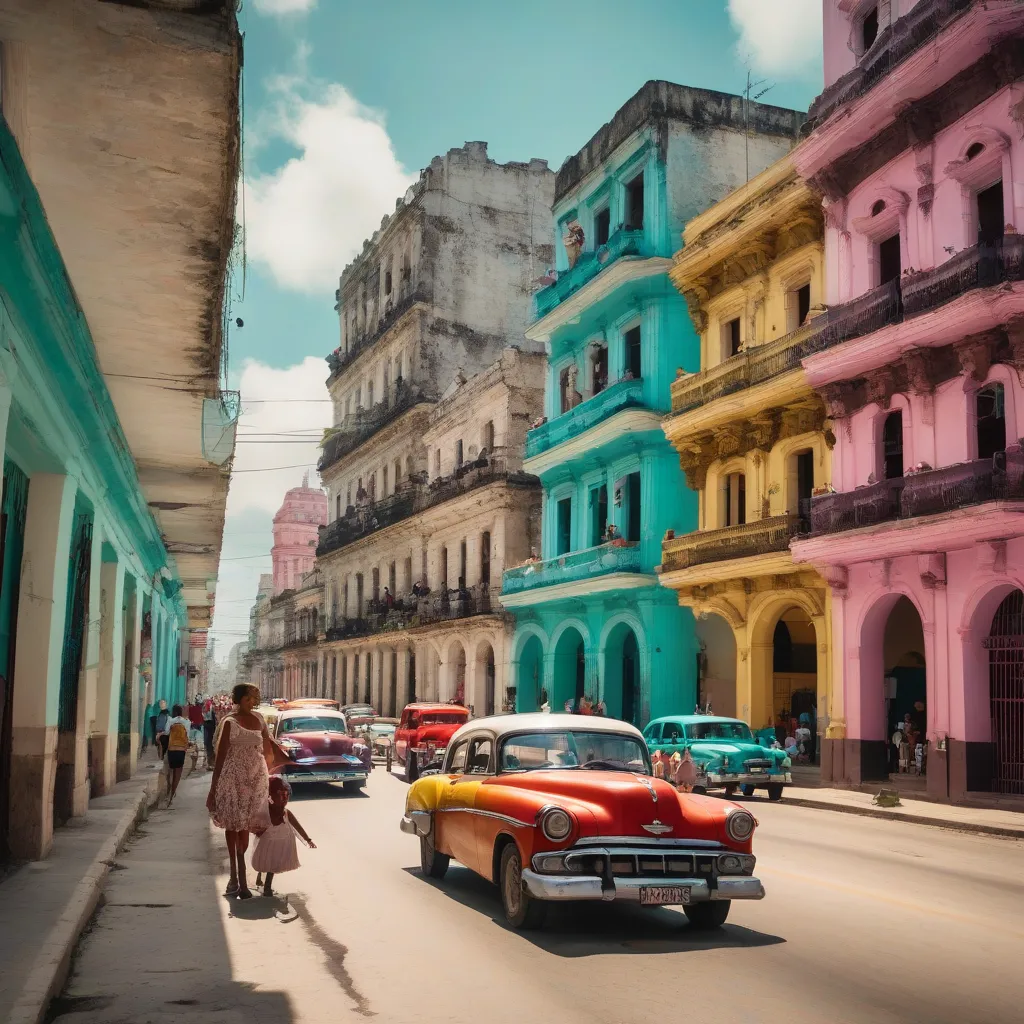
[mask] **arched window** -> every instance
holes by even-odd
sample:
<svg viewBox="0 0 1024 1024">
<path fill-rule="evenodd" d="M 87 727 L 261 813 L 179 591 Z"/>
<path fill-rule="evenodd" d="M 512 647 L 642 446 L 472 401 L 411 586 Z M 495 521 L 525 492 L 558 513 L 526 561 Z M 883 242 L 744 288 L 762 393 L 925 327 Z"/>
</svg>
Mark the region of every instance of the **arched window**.
<svg viewBox="0 0 1024 1024">
<path fill-rule="evenodd" d="M 1006 446 L 1005 396 L 1003 384 L 995 382 L 977 392 L 975 400 L 976 404 L 976 429 L 978 452 L 978 459 L 989 459 L 996 453 L 1004 451 Z"/>
<path fill-rule="evenodd" d="M 745 524 L 746 520 L 746 511 L 745 474 L 736 471 L 723 477 L 722 495 L 723 517 L 722 525 L 726 527 Z"/>
<path fill-rule="evenodd" d="M 904 473 L 904 457 L 902 412 L 897 410 L 888 414 L 884 420 L 882 433 L 883 461 L 883 471 L 885 479 L 897 479 L 902 477 Z"/>
</svg>

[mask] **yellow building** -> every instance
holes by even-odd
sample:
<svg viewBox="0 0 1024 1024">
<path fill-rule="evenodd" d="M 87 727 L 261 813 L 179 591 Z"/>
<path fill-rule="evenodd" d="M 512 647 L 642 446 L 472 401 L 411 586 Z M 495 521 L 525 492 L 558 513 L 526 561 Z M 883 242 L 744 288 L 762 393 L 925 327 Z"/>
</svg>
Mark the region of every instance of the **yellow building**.
<svg viewBox="0 0 1024 1024">
<path fill-rule="evenodd" d="M 684 295 L 701 341 L 701 372 L 679 375 L 672 386 L 672 413 L 662 424 L 680 459 L 690 487 L 699 492 L 699 531 L 664 539 L 661 581 L 697 614 L 703 646 L 702 697 L 717 713 L 742 717 L 756 730 L 774 724 L 778 715 L 811 714 L 822 737 L 832 721 L 829 649 L 830 616 L 828 587 L 816 572 L 792 561 L 788 542 L 806 528 L 811 494 L 829 486 L 832 442 L 823 404 L 807 384 L 800 362 L 811 319 L 821 310 L 824 282 L 820 199 L 796 174 L 791 157 L 786 157 L 688 224 L 670 276 Z"/>
</svg>

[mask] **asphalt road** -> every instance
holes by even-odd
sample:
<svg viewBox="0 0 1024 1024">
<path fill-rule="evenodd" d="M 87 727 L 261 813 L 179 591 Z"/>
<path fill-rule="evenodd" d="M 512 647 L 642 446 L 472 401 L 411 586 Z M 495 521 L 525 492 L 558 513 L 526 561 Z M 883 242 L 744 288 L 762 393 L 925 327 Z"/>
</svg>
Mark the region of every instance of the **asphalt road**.
<svg viewBox="0 0 1024 1024">
<path fill-rule="evenodd" d="M 107 904 L 83 945 L 64 1001 L 55 1008 L 62 1024 L 164 1021 L 302 1024 L 376 1019 L 389 1022 L 612 1024 L 627 1022 L 870 1022 L 964 1024 L 1024 1020 L 1024 847 L 1020 842 L 752 800 L 760 825 L 754 846 L 768 897 L 756 904 L 734 904 L 728 925 L 717 934 L 694 934 L 677 910 L 582 905 L 558 907 L 542 932 L 516 933 L 505 928 L 495 888 L 455 864 L 439 885 L 419 876 L 417 841 L 397 830 L 406 786 L 380 769 L 362 797 L 328 790 L 298 793 L 290 807 L 319 846 L 300 850 L 303 867 L 278 879 L 285 898 L 230 902 L 217 895 L 226 882 L 220 835 L 209 830 L 204 815 L 205 778 L 186 782 L 181 807 L 156 813 L 113 877 Z"/>
</svg>

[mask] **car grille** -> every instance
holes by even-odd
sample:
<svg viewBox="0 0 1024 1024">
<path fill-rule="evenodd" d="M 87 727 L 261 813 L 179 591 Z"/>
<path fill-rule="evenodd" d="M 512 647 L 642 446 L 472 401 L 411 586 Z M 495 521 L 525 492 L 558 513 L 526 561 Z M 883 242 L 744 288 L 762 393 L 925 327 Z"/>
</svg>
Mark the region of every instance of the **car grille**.
<svg viewBox="0 0 1024 1024">
<path fill-rule="evenodd" d="M 709 879 L 715 875 L 718 851 L 686 851 L 632 850 L 628 848 L 611 848 L 607 850 L 570 852 L 566 857 L 566 866 L 571 873 L 603 876 L 606 872 L 606 861 L 610 859 L 612 876 L 620 877 L 700 877 Z"/>
<path fill-rule="evenodd" d="M 752 759 L 744 761 L 744 766 L 747 771 L 757 768 L 767 771 L 772 769 L 773 763 L 771 759 Z"/>
</svg>

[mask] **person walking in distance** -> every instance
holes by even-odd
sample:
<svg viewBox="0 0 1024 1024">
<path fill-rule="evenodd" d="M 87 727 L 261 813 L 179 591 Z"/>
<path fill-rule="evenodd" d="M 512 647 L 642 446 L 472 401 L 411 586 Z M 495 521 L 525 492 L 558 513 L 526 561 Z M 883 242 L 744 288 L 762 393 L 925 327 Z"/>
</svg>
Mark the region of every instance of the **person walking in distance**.
<svg viewBox="0 0 1024 1024">
<path fill-rule="evenodd" d="M 166 702 L 161 698 L 154 723 L 156 740 L 158 751 L 158 755 L 161 760 L 166 756 L 167 750 L 167 723 L 170 717 Z"/>
<path fill-rule="evenodd" d="M 263 884 L 263 895 L 268 897 L 273 894 L 272 885 L 275 874 L 296 869 L 300 866 L 297 853 L 296 832 L 312 850 L 317 847 L 287 806 L 291 793 L 291 785 L 280 776 L 271 776 L 269 783 L 269 803 L 264 812 L 264 817 L 254 829 L 258 837 L 252 860 L 252 868 L 258 872 L 256 883 L 258 889 Z"/>
<path fill-rule="evenodd" d="M 208 696 L 203 704 L 203 732 L 207 771 L 213 771 L 215 755 L 214 738 L 216 727 L 216 713 L 212 698 Z"/>
<path fill-rule="evenodd" d="M 183 716 L 183 708 L 176 704 L 172 709 L 172 716 L 168 719 L 166 727 L 166 743 L 168 767 L 168 797 L 167 808 L 171 806 L 180 780 L 189 743 L 190 720 Z"/>
<path fill-rule="evenodd" d="M 253 824 L 265 815 L 269 781 L 268 767 L 286 763 L 288 759 L 281 748 L 269 735 L 265 721 L 254 710 L 261 700 L 258 688 L 250 684 L 240 684 L 234 687 L 232 697 L 237 709 L 224 718 L 216 750 L 216 760 L 207 805 L 215 826 L 225 829 L 230 865 L 230 875 L 225 894 L 243 899 L 252 898 L 246 880 L 245 857 Z"/>
</svg>

